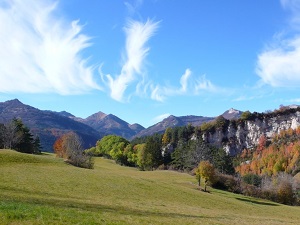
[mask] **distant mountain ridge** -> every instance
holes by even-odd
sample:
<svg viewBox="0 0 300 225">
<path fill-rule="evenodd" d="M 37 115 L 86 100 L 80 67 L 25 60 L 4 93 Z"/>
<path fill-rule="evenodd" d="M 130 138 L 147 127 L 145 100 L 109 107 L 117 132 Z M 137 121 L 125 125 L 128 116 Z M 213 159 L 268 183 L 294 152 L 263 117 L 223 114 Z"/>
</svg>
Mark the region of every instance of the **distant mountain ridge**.
<svg viewBox="0 0 300 225">
<path fill-rule="evenodd" d="M 144 127 L 138 124 L 132 124 L 132 125 L 112 114 L 107 115 L 101 112 L 98 112 L 88 117 L 82 121 L 84 123 L 95 129 L 95 130 L 100 131 L 107 135 L 109 134 L 113 134 L 124 137 L 124 138 L 129 139 L 141 131 L 145 129 Z"/>
<path fill-rule="evenodd" d="M 5 123 L 14 118 L 21 118 L 25 125 L 29 127 L 35 135 L 40 137 L 42 146 L 44 151 L 52 151 L 52 147 L 55 140 L 61 135 L 69 131 L 73 131 L 79 134 L 85 142 L 86 147 L 94 146 L 97 141 L 105 135 L 113 134 L 121 136 L 131 141 L 133 138 L 151 135 L 155 133 L 162 133 L 169 127 L 184 126 L 190 124 L 194 126 L 199 126 L 204 123 L 214 120 L 217 117 L 207 117 L 190 115 L 186 116 L 174 116 L 172 115 L 158 123 L 145 129 L 144 127 L 139 124 L 130 124 L 116 116 L 112 114 L 106 114 L 102 112 L 97 112 L 86 118 L 77 117 L 70 113 L 65 111 L 58 112 L 47 110 L 41 110 L 25 104 L 16 99 L 0 103 L 0 123 Z M 242 112 L 234 109 L 231 109 L 224 112 L 222 116 L 227 119 L 239 118 Z"/>
<path fill-rule="evenodd" d="M 0 123 L 6 123 L 14 118 L 18 118 L 22 119 L 23 123 L 30 128 L 32 133 L 39 136 L 43 150 L 51 153 L 53 144 L 58 137 L 67 132 L 72 131 L 76 132 L 83 139 L 85 147 L 94 146 L 96 142 L 99 138 L 103 137 L 104 134 L 95 130 L 87 125 L 62 115 L 60 113 L 54 112 L 47 110 L 40 110 L 31 106 L 24 104 L 17 99 L 16 99 L 0 103 Z M 66 112 L 62 114 L 67 115 Z"/>
<path fill-rule="evenodd" d="M 164 119 L 160 122 L 148 128 L 143 130 L 133 137 L 138 137 L 151 135 L 155 133 L 162 133 L 169 127 L 173 127 L 184 126 L 190 124 L 194 126 L 199 126 L 205 122 L 207 122 L 211 121 L 215 119 L 215 117 L 207 117 L 190 115 L 188 116 L 180 116 L 178 117 L 171 115 L 170 116 Z"/>
</svg>

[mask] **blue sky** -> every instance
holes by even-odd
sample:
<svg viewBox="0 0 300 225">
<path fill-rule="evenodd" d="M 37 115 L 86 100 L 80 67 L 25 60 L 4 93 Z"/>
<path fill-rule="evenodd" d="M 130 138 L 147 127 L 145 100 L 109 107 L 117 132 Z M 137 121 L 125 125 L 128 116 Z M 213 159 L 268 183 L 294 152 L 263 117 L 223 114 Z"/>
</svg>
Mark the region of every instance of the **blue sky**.
<svg viewBox="0 0 300 225">
<path fill-rule="evenodd" d="M 218 0 L 116 0 L 112 1 L 102 0 L 93 1 L 73 0 L 39 0 L 0 0 L 0 102 L 16 98 L 37 108 L 58 111 L 64 110 L 83 118 L 99 111 L 113 114 L 131 123 L 139 123 L 147 128 L 170 114 L 178 116 L 187 115 L 216 116 L 231 108 L 261 112 L 277 109 L 280 105 L 300 104 L 300 95 L 298 89 L 300 85 L 300 0 L 230 0 L 226 1 Z"/>
</svg>

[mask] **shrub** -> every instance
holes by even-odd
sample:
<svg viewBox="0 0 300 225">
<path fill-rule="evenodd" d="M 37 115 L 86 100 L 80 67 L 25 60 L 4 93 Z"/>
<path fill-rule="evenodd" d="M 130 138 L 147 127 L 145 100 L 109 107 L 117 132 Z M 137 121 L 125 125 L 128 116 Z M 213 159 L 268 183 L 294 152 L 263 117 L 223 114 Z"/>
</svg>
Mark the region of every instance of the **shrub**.
<svg viewBox="0 0 300 225">
<path fill-rule="evenodd" d="M 262 196 L 261 195 L 261 189 L 253 185 L 245 183 L 242 183 L 242 193 L 247 196 L 258 197 Z"/>
<path fill-rule="evenodd" d="M 227 175 L 219 173 L 217 173 L 216 177 L 216 181 L 213 185 L 214 188 L 220 189 L 228 191 L 235 193 L 241 193 L 241 188 L 239 179 L 231 175 Z"/>
<path fill-rule="evenodd" d="M 293 205 L 295 202 L 295 196 L 293 190 L 292 183 L 287 180 L 281 180 L 279 184 L 277 190 L 277 200 L 279 203 Z"/>
<path fill-rule="evenodd" d="M 257 187 L 258 187 L 262 184 L 261 183 L 262 178 L 258 175 L 250 173 L 248 174 L 247 174 L 242 177 L 242 181 L 246 183 L 247 184 L 253 185 Z"/>
</svg>

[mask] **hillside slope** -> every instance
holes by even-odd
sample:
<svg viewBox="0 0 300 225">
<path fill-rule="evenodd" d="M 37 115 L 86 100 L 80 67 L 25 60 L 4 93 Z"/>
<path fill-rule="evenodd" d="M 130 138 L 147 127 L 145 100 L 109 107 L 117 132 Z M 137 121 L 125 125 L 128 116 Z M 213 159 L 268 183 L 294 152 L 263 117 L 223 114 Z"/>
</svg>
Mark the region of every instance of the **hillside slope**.
<svg viewBox="0 0 300 225">
<path fill-rule="evenodd" d="M 139 171 L 133 168 L 119 166 L 109 160 L 97 158 L 94 170 L 81 169 L 66 164 L 60 159 L 56 158 L 52 155 L 28 155 L 6 150 L 0 150 L 0 218 L 1 224 L 134 224 L 250 224 L 297 224 L 300 220 L 300 208 L 281 205 L 276 203 L 210 189 L 211 193 L 205 193 L 198 190 L 195 185 L 195 178 L 187 174 L 170 171 Z"/>
</svg>

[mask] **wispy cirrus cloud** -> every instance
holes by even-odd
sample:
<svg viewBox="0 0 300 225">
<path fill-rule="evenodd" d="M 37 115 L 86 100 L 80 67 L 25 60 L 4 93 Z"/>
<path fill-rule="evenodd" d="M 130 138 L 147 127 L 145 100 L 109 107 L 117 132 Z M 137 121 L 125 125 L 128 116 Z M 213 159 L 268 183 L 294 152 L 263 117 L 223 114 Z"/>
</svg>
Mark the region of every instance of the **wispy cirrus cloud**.
<svg viewBox="0 0 300 225">
<path fill-rule="evenodd" d="M 122 68 L 119 75 L 115 76 L 109 75 L 111 74 L 104 75 L 100 69 L 102 79 L 108 87 L 110 92 L 110 96 L 114 99 L 118 101 L 124 101 L 124 97 L 126 89 L 133 83 L 138 83 L 144 81 L 144 75 L 143 70 L 145 59 L 148 53 L 150 48 L 145 45 L 152 35 L 153 36 L 158 27 L 159 22 L 155 22 L 151 20 L 148 20 L 144 23 L 138 21 L 130 20 L 127 24 L 124 29 L 126 34 L 126 44 Z"/>
<path fill-rule="evenodd" d="M 5 93 L 14 92 L 39 93 L 49 92 L 63 94 L 75 94 L 85 92 L 94 89 L 101 89 L 99 85 L 97 84 L 93 75 L 93 68 L 89 66 L 86 59 L 82 57 L 81 51 L 91 45 L 90 41 L 90 37 L 82 33 L 82 27 L 78 21 L 69 22 L 57 16 L 56 11 L 58 3 L 46 0 L 41 1 L 29 0 L 25 1 L 21 0 L 2 0 L 0 6 L 0 91 Z"/>
<path fill-rule="evenodd" d="M 300 0 L 281 0 L 281 4 L 285 9 L 290 11 L 291 16 L 289 21 L 290 27 L 290 32 L 293 33 L 293 37 L 287 38 L 284 34 L 280 36 L 276 35 L 271 46 L 258 55 L 256 71 L 259 76 L 264 83 L 270 85 L 274 87 L 300 87 L 300 62 L 299 64 L 300 53 Z"/>
<path fill-rule="evenodd" d="M 190 69 L 186 69 L 185 73 L 181 76 L 180 81 L 180 86 L 178 87 L 174 87 L 158 85 L 153 85 L 149 88 L 151 88 L 151 98 L 154 100 L 162 102 L 169 97 L 175 96 L 186 95 L 196 95 L 212 93 L 224 93 L 229 91 L 222 88 L 218 87 L 215 85 L 203 75 L 199 77 L 193 77 L 192 71 Z"/>
<path fill-rule="evenodd" d="M 128 2 L 130 1 L 125 1 L 124 3 L 127 8 L 129 15 L 133 16 L 137 11 L 138 13 L 138 10 L 141 6 L 143 4 L 143 0 L 137 0 L 133 1 L 133 3 Z"/>
<path fill-rule="evenodd" d="M 82 51 L 92 45 L 90 36 L 86 35 L 78 21 L 67 21 L 57 13 L 58 3 L 51 0 L 29 0 L 25 1 L 19 0 L 1 0 L 0 6 L 0 92 L 7 93 L 56 93 L 64 95 L 79 94 L 94 90 L 107 91 L 112 99 L 123 102 L 129 100 L 132 95 L 147 97 L 161 102 L 172 96 L 185 95 L 196 95 L 209 92 L 217 92 L 221 90 L 204 76 L 195 78 L 190 69 L 186 69 L 184 74 L 179 79 L 179 85 L 174 87 L 158 83 L 147 76 L 148 72 L 145 67 L 146 58 L 150 50 L 147 44 L 150 39 L 156 32 L 160 23 L 149 19 L 145 22 L 129 20 L 124 28 L 126 40 L 123 55 L 120 73 L 114 75 L 102 73 L 102 65 L 99 69 L 100 75 L 95 72 L 96 65 L 92 65 L 88 62 L 88 58 L 82 55 Z M 143 0 L 137 0 L 133 4 L 125 3 L 129 11 L 133 13 L 142 5 Z"/>
</svg>

